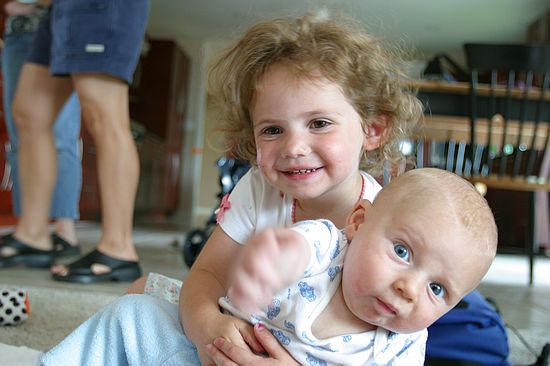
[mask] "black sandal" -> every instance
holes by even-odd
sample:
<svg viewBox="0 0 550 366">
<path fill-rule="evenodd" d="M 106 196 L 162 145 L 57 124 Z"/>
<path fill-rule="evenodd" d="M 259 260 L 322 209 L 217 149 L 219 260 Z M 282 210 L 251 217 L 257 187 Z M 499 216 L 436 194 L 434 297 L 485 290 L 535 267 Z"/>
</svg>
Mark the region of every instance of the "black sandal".
<svg viewBox="0 0 550 366">
<path fill-rule="evenodd" d="M 0 268 L 5 268 L 12 267 L 16 265 L 23 265 L 35 268 L 42 268 L 49 267 L 54 261 L 57 255 L 55 250 L 45 250 L 37 249 L 27 244 L 22 242 L 14 237 L 13 234 L 9 234 L 0 238 Z M 16 253 L 12 255 L 1 255 L 1 248 L 12 248 Z"/>
<path fill-rule="evenodd" d="M 66 274 L 54 273 L 52 276 L 54 280 L 69 282 L 83 283 L 87 284 L 108 281 L 134 281 L 141 276 L 141 269 L 137 261 L 129 261 L 117 259 L 106 255 L 96 249 L 78 260 L 68 265 Z M 93 264 L 100 264 L 110 268 L 109 272 L 101 273 L 94 273 L 91 268 Z"/>
<path fill-rule="evenodd" d="M 57 257 L 70 256 L 80 255 L 81 250 L 79 245 L 72 245 L 67 241 L 55 233 L 52 233 L 52 241 L 54 246 L 54 250 Z"/>
</svg>

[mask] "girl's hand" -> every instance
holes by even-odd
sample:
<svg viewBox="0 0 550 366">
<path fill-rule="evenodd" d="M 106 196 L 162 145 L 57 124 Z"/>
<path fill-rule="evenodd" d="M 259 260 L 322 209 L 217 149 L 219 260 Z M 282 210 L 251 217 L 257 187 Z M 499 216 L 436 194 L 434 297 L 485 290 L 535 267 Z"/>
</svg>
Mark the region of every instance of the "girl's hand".
<svg viewBox="0 0 550 366">
<path fill-rule="evenodd" d="M 247 322 L 229 315 L 219 313 L 221 314 L 212 322 L 206 322 L 205 324 L 206 332 L 211 335 L 205 343 L 196 344 L 201 364 L 206 365 L 212 364 L 205 346 L 206 344 L 211 342 L 214 338 L 218 337 L 229 343 L 244 349 L 251 354 L 256 353 L 264 353 L 265 351 L 261 343 L 257 340 L 252 326 Z"/>
<path fill-rule="evenodd" d="M 248 349 L 240 347 L 222 338 L 216 338 L 212 344 L 206 345 L 207 352 L 214 364 L 218 366 L 252 366 L 299 365 L 299 363 L 285 350 L 265 327 L 259 323 L 254 328 L 254 333 L 256 338 L 261 344 L 267 353 L 267 357 L 255 354 Z"/>
</svg>

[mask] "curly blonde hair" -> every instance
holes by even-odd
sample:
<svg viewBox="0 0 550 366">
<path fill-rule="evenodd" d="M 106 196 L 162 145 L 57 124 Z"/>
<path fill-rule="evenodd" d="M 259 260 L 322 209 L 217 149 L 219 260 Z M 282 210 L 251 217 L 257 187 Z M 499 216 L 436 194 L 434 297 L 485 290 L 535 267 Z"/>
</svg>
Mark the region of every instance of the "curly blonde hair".
<svg viewBox="0 0 550 366">
<path fill-rule="evenodd" d="M 384 46 L 382 41 L 353 26 L 350 18 L 339 21 L 333 18 L 308 14 L 298 18 L 282 18 L 258 23 L 248 30 L 237 43 L 225 51 L 211 69 L 210 78 L 211 92 L 221 109 L 223 118 L 220 130 L 224 133 L 226 149 L 235 156 L 256 164 L 256 149 L 249 107 L 254 96 L 257 83 L 272 65 L 282 63 L 299 78 L 319 78 L 319 73 L 326 79 L 339 85 L 345 96 L 362 118 L 364 131 L 375 122 L 377 116 L 384 115 L 388 118 L 387 139 L 379 149 L 365 152 L 361 168 L 375 175 L 382 173 L 384 161 L 395 162 L 402 160 L 399 143 L 411 137 L 417 128 L 422 115 L 422 105 L 413 92 L 405 86 L 403 74 L 399 66 L 401 53 Z"/>
</svg>

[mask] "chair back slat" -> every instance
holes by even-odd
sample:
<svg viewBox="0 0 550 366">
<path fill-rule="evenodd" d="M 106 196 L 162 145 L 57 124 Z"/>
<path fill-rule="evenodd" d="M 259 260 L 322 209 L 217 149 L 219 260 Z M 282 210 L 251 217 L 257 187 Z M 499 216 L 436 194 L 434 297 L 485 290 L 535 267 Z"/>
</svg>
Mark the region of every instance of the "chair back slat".
<svg viewBox="0 0 550 366">
<path fill-rule="evenodd" d="M 503 130 L 500 153 L 500 158 L 499 171 L 498 175 L 501 177 L 506 174 L 508 155 L 509 152 L 507 142 L 508 121 L 508 117 L 510 114 L 510 107 L 512 96 L 512 91 L 514 87 L 515 83 L 515 70 L 508 70 L 508 76 L 506 86 L 506 93 L 504 105 L 502 114 L 503 124 Z M 472 124 L 475 124 L 475 121 L 471 121 Z"/>
<path fill-rule="evenodd" d="M 520 173 L 521 166 L 523 158 L 524 152 L 532 148 L 531 146 L 527 147 L 523 144 L 522 140 L 524 128 L 525 121 L 527 118 L 527 113 L 529 98 L 529 91 L 532 87 L 533 75 L 533 71 L 527 71 L 524 79 L 523 86 L 523 94 L 520 107 L 519 120 L 519 130 L 516 139 L 514 155 L 514 162 L 512 172 L 512 177 L 517 177 Z"/>
<path fill-rule="evenodd" d="M 467 157 L 466 154 L 466 143 L 463 141 L 459 141 L 458 144 L 456 163 L 454 172 L 458 175 L 463 175 L 465 167 L 465 161 Z"/>
<path fill-rule="evenodd" d="M 470 107 L 469 111 L 470 117 L 470 121 L 476 121 L 478 112 L 477 109 L 477 103 L 478 77 L 478 73 L 477 69 L 472 69 L 470 76 Z M 472 162 L 476 161 L 475 160 L 476 142 L 476 124 L 472 123 L 470 125 L 470 153 L 469 155 Z M 477 165 L 473 163 L 472 170 L 472 174 L 476 175 L 478 172 Z"/>
<path fill-rule="evenodd" d="M 531 148 L 529 154 L 526 171 L 527 176 L 539 176 L 539 172 L 534 172 L 535 161 L 537 156 L 536 141 L 537 137 L 539 133 L 539 126 L 544 114 L 545 99 L 549 88 L 550 80 L 550 72 L 545 72 L 543 78 L 542 87 L 539 99 L 537 103 L 535 119 L 534 124 L 535 122 L 534 130 L 530 144 Z M 550 133 L 547 128 L 546 135 L 546 141 L 544 145 L 545 146 L 544 150 L 548 149 L 548 140 L 550 136 Z"/>
<path fill-rule="evenodd" d="M 489 103 L 489 115 L 494 116 L 496 113 L 496 92 L 498 81 L 498 71 L 493 69 L 491 72 L 490 88 Z M 493 156 L 495 154 L 491 151 L 491 147 L 484 150 L 484 163 L 487 167 L 489 173 L 491 172 Z M 493 126 L 494 124 L 492 118 L 488 122 L 488 129 L 486 142 L 485 146 L 489 147 L 493 146 Z"/>
</svg>

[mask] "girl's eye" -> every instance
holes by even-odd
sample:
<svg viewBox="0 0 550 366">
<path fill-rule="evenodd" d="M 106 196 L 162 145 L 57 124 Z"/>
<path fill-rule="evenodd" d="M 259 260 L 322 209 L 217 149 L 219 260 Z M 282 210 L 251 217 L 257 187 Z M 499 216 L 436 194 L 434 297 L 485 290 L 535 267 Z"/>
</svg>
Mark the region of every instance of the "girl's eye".
<svg viewBox="0 0 550 366">
<path fill-rule="evenodd" d="M 430 289 L 435 296 L 438 297 L 443 298 L 445 295 L 445 290 L 443 286 L 437 283 L 433 282 L 434 283 L 430 283 Z"/>
<path fill-rule="evenodd" d="M 264 135 L 274 135 L 282 133 L 282 129 L 280 127 L 274 126 L 270 126 L 272 127 L 267 127 L 261 130 L 261 134 Z"/>
<path fill-rule="evenodd" d="M 394 251 L 398 257 L 408 262 L 410 259 L 410 253 L 408 249 L 404 244 L 400 243 L 395 243 L 394 246 Z"/>
<path fill-rule="evenodd" d="M 316 129 L 319 129 L 324 128 L 330 125 L 331 123 L 327 120 L 321 119 L 317 119 L 312 122 L 312 127 Z"/>
</svg>

